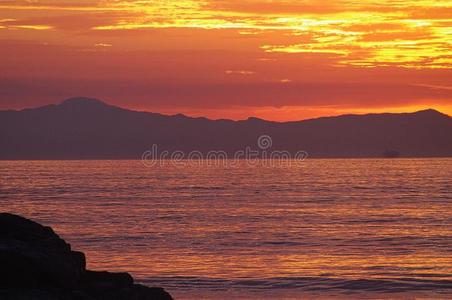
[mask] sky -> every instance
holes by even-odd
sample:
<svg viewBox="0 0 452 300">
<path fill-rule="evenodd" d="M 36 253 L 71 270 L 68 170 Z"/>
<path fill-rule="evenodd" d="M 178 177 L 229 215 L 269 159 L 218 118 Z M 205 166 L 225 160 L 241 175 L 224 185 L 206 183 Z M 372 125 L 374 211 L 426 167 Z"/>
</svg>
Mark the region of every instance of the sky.
<svg viewBox="0 0 452 300">
<path fill-rule="evenodd" d="M 251 116 L 278 121 L 295 120 L 350 113 L 395 112 L 409 112 L 430 108 L 452 115 L 452 0 L 239 0 L 109 0 L 15 0 L 0 0 L 0 109 L 18 109 L 56 103 L 73 96 L 95 97 L 126 108 L 170 114 L 183 113 L 187 115 L 214 118 L 245 119 Z"/>
</svg>

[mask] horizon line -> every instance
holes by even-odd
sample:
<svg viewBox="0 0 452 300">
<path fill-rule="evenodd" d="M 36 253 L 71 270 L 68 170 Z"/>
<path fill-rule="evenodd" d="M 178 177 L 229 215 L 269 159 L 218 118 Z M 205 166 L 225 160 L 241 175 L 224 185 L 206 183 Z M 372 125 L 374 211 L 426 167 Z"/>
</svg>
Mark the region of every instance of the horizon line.
<svg viewBox="0 0 452 300">
<path fill-rule="evenodd" d="M 193 116 L 183 113 L 168 114 L 161 112 L 147 110 L 143 110 L 116 105 L 94 97 L 80 96 L 76 96 L 74 97 L 70 97 L 56 103 L 51 103 L 33 107 L 27 107 L 19 109 L 0 109 L 0 112 L 9 111 L 20 112 L 28 110 L 32 110 L 52 106 L 59 106 L 72 101 L 89 101 L 124 110 L 133 112 L 155 114 L 168 117 L 175 117 L 179 116 L 191 119 L 203 119 L 211 121 L 219 121 L 242 122 L 253 120 L 257 120 L 272 123 L 291 123 L 314 120 L 329 118 L 334 118 L 346 116 L 361 116 L 384 115 L 393 115 L 414 114 L 423 112 L 432 111 L 443 115 L 452 118 L 452 116 L 437 109 L 429 107 L 428 108 L 410 111 L 398 112 L 390 112 L 386 111 L 380 112 L 352 113 L 348 113 L 333 115 L 328 115 L 311 118 L 281 121 L 264 119 L 254 116 L 249 116 L 244 119 L 218 118 L 211 118 L 204 116 Z"/>
</svg>

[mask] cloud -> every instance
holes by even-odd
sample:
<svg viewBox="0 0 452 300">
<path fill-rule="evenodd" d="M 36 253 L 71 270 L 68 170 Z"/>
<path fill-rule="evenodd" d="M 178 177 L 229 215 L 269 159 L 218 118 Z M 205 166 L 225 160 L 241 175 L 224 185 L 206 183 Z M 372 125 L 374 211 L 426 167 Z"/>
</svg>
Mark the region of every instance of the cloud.
<svg viewBox="0 0 452 300">
<path fill-rule="evenodd" d="M 242 70 L 226 70 L 225 73 L 229 75 L 252 75 L 256 73 L 254 71 Z"/>
<path fill-rule="evenodd" d="M 333 0 L 329 1 L 309 0 L 216 0 L 120 0 L 110 1 L 100 0 L 72 1 L 66 0 L 0 1 L 0 55 L 2 59 L 2 107 L 21 106 L 59 100 L 67 96 L 83 94 L 95 96 L 128 106 L 149 109 L 156 107 L 163 110 L 191 109 L 198 112 L 223 111 L 230 114 L 233 109 L 268 112 L 272 107 L 283 113 L 292 107 L 308 107 L 317 113 L 325 107 L 339 109 L 381 109 L 394 106 L 442 105 L 452 100 L 450 92 L 452 64 L 451 2 L 439 0 L 387 0 L 375 1 Z"/>
<path fill-rule="evenodd" d="M 319 82 L 315 83 L 279 82 L 261 82 L 245 84 L 241 83 L 192 83 L 154 82 L 145 80 L 109 79 L 104 80 L 62 79 L 55 78 L 25 79 L 4 78 L 0 80 L 0 86 L 2 90 L 0 101 L 3 108 L 14 106 L 15 101 L 23 99 L 40 102 L 44 99 L 53 99 L 57 101 L 75 94 L 94 96 L 104 99 L 114 99 L 115 103 L 123 103 L 127 105 L 146 107 L 193 107 L 209 109 L 216 108 L 247 107 L 262 107 L 305 106 L 314 107 L 333 106 L 343 108 L 363 107 L 374 108 L 393 106 L 407 106 L 418 105 L 427 102 L 439 104 L 450 104 L 452 97 L 452 89 L 437 89 L 432 93 L 432 86 L 417 85 L 362 83 L 339 84 Z"/>
<path fill-rule="evenodd" d="M 0 7 L 7 9 L 14 21 L 4 22 L 0 25 L 4 29 L 59 29 L 65 31 L 97 31 L 96 35 L 102 35 L 106 32 L 113 31 L 176 28 L 184 29 L 223 30 L 235 30 L 237 35 L 251 35 L 260 42 L 255 48 L 270 52 L 336 54 L 343 57 L 337 57 L 336 64 L 347 64 L 360 67 L 395 66 L 406 68 L 452 68 L 452 59 L 450 53 L 452 38 L 450 32 L 450 15 L 452 8 L 450 1 L 436 0 L 401 0 L 395 1 L 383 0 L 376 3 L 370 0 L 361 1 L 343 0 L 322 1 L 314 0 L 249 0 L 239 1 L 231 0 L 201 1 L 193 0 L 175 1 L 161 0 L 145 1 L 141 0 L 95 1 L 48 1 L 0 1 Z M 29 17 L 16 18 L 15 12 L 27 9 Z M 277 43 L 269 43 L 267 36 L 256 33 L 268 32 Z M 37 17 L 39 10 L 48 10 L 50 15 Z M 303 36 L 311 36 L 312 40 L 306 43 Z"/>
<path fill-rule="evenodd" d="M 98 47 L 110 47 L 114 46 L 112 44 L 104 43 L 97 43 L 93 46 Z"/>
</svg>

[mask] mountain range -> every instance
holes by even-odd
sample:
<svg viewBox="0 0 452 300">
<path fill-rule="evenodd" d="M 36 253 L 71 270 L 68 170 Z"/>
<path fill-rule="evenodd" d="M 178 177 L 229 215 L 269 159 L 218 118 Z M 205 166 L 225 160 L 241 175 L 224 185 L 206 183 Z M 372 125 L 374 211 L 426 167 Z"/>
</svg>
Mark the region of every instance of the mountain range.
<svg viewBox="0 0 452 300">
<path fill-rule="evenodd" d="M 258 150 L 257 140 L 264 135 L 271 138 L 271 147 L 266 150 L 295 152 L 306 151 L 310 157 L 324 158 L 381 157 L 386 153 L 396 153 L 403 157 L 452 157 L 452 117 L 431 109 L 412 113 L 390 114 L 345 115 L 292 122 L 275 122 L 254 118 L 240 121 L 226 120 L 212 120 L 205 118 L 192 118 L 180 114 L 171 116 L 154 113 L 135 111 L 113 106 L 96 99 L 79 97 L 66 100 L 59 104 L 17 111 L 13 110 L 0 111 L 0 159 L 138 159 L 155 144 L 160 151 L 180 151 L 187 153 L 194 150 L 203 153 L 210 151 L 223 151 L 232 157 L 236 151 L 243 150 L 247 147 Z"/>
</svg>

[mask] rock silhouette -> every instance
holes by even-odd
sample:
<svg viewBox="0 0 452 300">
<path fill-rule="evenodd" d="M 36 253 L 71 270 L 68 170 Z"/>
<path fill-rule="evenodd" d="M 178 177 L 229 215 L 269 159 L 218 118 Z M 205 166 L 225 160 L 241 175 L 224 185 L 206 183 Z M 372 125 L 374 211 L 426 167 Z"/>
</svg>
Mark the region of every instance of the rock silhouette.
<svg viewBox="0 0 452 300">
<path fill-rule="evenodd" d="M 109 299 L 116 300 L 171 300 L 171 296 L 161 288 L 152 288 L 136 284 L 130 274 L 124 273 L 99 272 L 86 270 L 86 263 L 85 256 L 82 252 L 72 251 L 71 246 L 58 236 L 50 227 L 46 227 L 20 216 L 6 213 L 0 213 L 0 299 L 30 299 L 42 300 L 46 299 L 83 300 Z"/>
</svg>

